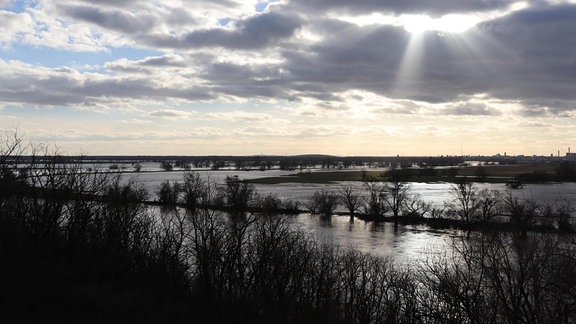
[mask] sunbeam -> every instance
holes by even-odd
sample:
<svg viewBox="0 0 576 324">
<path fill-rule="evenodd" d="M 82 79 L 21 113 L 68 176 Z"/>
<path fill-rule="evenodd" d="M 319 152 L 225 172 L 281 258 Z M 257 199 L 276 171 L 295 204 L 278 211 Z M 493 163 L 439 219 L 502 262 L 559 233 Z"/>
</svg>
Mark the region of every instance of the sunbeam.
<svg viewBox="0 0 576 324">
<path fill-rule="evenodd" d="M 392 92 L 394 96 L 404 96 L 415 93 L 418 89 L 418 82 L 421 74 L 422 62 L 424 50 L 424 39 L 425 35 L 422 33 L 412 33 L 410 37 L 397 72 L 396 78 Z"/>
</svg>

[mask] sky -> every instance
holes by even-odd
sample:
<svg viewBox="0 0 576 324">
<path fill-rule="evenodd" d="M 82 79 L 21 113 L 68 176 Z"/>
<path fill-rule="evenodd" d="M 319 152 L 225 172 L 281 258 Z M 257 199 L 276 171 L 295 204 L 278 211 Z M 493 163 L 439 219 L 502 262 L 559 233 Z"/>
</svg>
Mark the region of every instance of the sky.
<svg viewBox="0 0 576 324">
<path fill-rule="evenodd" d="M 537 155 L 564 154 L 571 145 L 576 150 L 576 0 L 509 1 L 505 0 L 368 0 L 356 1 L 334 0 L 123 0 L 0 0 L 0 132 L 17 132 L 30 142 L 49 144 L 70 155 L 292 155 L 318 153 L 344 156 L 477 155 Z"/>
</svg>

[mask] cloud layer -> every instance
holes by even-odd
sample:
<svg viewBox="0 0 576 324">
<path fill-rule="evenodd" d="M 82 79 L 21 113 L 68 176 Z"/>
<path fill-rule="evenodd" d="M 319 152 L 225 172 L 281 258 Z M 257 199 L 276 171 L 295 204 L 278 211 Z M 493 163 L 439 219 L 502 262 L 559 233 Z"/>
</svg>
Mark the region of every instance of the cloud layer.
<svg viewBox="0 0 576 324">
<path fill-rule="evenodd" d="M 428 124 L 449 122 L 448 118 L 491 118 L 509 127 L 515 117 L 524 119 L 557 118 L 551 125 L 563 125 L 565 119 L 576 116 L 576 37 L 576 4 L 572 1 L 496 1 L 416 0 L 388 1 L 296 0 L 272 2 L 228 0 L 216 1 L 134 1 L 40 0 L 36 2 L 0 1 L 0 19 L 5 30 L 0 38 L 0 106 L 48 108 L 60 107 L 109 113 L 116 111 L 139 111 L 140 115 L 116 117 L 140 121 L 155 118 L 168 121 L 182 118 L 199 123 L 246 123 L 244 136 L 251 136 L 267 122 L 298 125 L 300 131 L 280 132 L 288 137 L 297 134 L 319 134 L 334 136 L 333 132 L 317 131 L 320 126 L 330 128 L 344 118 L 373 123 L 383 116 L 410 116 Z M 407 21 L 442 19 L 451 15 L 460 15 L 479 23 L 460 33 L 436 31 L 408 32 Z M 68 64 L 57 67 L 50 65 L 50 58 L 41 56 L 44 49 L 52 49 L 73 57 Z M 108 53 L 107 60 L 95 63 L 82 61 L 82 54 Z M 36 52 L 37 62 L 18 54 L 28 50 Z M 124 49 L 134 49 L 150 55 L 122 55 Z M 312 125 L 313 118 L 322 119 L 321 125 Z M 416 130 L 429 128 L 406 124 Z"/>
</svg>

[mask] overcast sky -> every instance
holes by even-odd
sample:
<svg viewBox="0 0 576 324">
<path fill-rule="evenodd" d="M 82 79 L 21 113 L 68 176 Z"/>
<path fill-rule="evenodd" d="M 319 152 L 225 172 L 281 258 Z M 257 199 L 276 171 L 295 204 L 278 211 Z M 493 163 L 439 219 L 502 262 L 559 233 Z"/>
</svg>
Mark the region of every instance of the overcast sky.
<svg viewBox="0 0 576 324">
<path fill-rule="evenodd" d="M 0 0 L 0 131 L 18 130 L 30 141 L 54 144 L 67 154 L 155 154 L 178 155 L 232 154 L 237 155 L 323 153 L 341 155 L 409 155 L 512 154 L 563 155 L 571 145 L 576 152 L 576 1 L 556 0 L 513 1 L 501 0 L 294 0 L 270 1 L 224 0 L 28 0 Z"/>
</svg>

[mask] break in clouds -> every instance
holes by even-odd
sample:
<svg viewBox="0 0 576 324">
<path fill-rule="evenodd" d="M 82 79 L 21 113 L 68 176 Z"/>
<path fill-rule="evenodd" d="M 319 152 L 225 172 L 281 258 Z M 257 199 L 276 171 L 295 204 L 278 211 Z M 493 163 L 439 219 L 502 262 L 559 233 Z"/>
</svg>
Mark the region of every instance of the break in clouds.
<svg viewBox="0 0 576 324">
<path fill-rule="evenodd" d="M 97 109 L 114 107 L 128 103 L 137 107 L 158 105 L 167 102 L 194 103 L 284 102 L 294 106 L 292 113 L 297 116 L 318 116 L 330 111 L 351 112 L 369 97 L 369 106 L 379 113 L 469 116 L 499 116 L 505 112 L 524 117 L 572 117 L 576 106 L 574 86 L 576 82 L 576 4 L 572 1 L 462 1 L 458 0 L 346 1 L 341 0 L 227 1 L 66 1 L 60 0 L 29 2 L 0 0 L 0 19 L 5 27 L 0 39 L 0 99 L 3 105 L 44 107 L 52 106 Z M 438 20 L 455 15 L 476 23 L 456 33 L 436 28 L 415 32 L 408 27 L 423 16 Z M 51 63 L 48 57 L 16 57 L 10 53 L 30 50 L 42 55 L 43 51 L 70 56 L 70 64 Z M 99 54 L 106 58 L 83 63 L 82 56 Z M 203 111 L 209 120 L 226 113 Z M 165 117 L 164 113 L 148 113 L 148 117 Z M 512 103 L 515 108 L 506 111 L 505 103 Z"/>
</svg>

